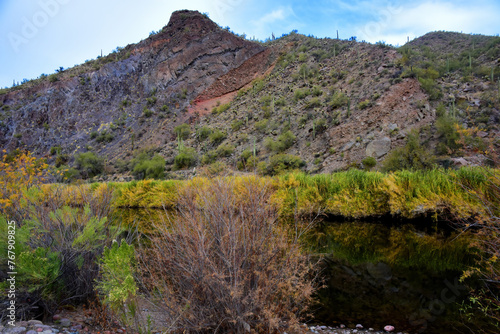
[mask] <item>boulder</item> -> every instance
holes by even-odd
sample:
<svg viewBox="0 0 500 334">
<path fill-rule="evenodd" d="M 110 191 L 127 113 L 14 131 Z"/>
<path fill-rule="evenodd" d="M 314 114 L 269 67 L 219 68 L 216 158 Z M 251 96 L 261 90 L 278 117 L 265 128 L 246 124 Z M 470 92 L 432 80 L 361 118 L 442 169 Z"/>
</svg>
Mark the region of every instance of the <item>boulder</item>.
<svg viewBox="0 0 500 334">
<path fill-rule="evenodd" d="M 366 156 L 370 156 L 375 158 L 379 158 L 383 156 L 388 153 L 391 147 L 391 139 L 388 137 L 383 137 L 383 138 L 371 141 L 367 146 L 366 151 Z"/>
</svg>

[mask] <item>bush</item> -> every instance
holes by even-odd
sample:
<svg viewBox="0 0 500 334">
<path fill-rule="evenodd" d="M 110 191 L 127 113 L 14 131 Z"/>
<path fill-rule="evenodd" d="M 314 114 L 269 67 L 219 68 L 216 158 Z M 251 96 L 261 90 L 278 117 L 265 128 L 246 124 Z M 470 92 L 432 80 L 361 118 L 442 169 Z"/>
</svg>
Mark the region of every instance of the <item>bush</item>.
<svg viewBox="0 0 500 334">
<path fill-rule="evenodd" d="M 308 89 L 300 90 L 302 89 L 297 89 L 294 94 L 294 98 L 296 101 L 299 100 L 303 99 L 309 95 L 310 95 L 310 90 Z"/>
<path fill-rule="evenodd" d="M 100 278 L 96 287 L 97 291 L 101 294 L 103 303 L 109 307 L 113 313 L 119 316 L 122 322 L 127 325 L 131 324 L 134 317 L 137 306 L 136 297 L 138 289 L 134 277 L 136 268 L 134 247 L 123 241 L 120 243 L 114 242 L 110 248 L 105 247 L 103 253 L 100 263 Z"/>
<path fill-rule="evenodd" d="M 287 131 L 282 134 L 275 140 L 271 138 L 266 138 L 264 142 L 264 146 L 269 150 L 275 152 L 282 152 L 286 150 L 292 146 L 296 138 L 296 137 L 291 131 Z"/>
<path fill-rule="evenodd" d="M 430 101 L 431 100 L 437 100 L 442 97 L 442 93 L 439 87 L 432 78 L 419 78 L 419 83 L 420 81 L 421 86 L 429 96 Z"/>
<path fill-rule="evenodd" d="M 149 109 L 145 106 L 143 109 L 143 113 L 144 117 L 147 117 L 148 118 L 152 116 L 153 115 L 153 111 Z"/>
<path fill-rule="evenodd" d="M 222 157 L 227 157 L 231 155 L 235 149 L 233 145 L 229 144 L 224 144 L 226 145 L 222 145 L 217 148 L 216 151 L 217 156 Z"/>
<path fill-rule="evenodd" d="M 86 153 L 76 154 L 75 161 L 76 167 L 80 172 L 83 178 L 91 178 L 100 174 L 104 171 L 104 158 L 100 157 L 92 152 L 84 152 Z"/>
<path fill-rule="evenodd" d="M 263 119 L 263 120 L 256 122 L 254 126 L 255 126 L 255 128 L 258 132 L 265 133 L 268 125 L 269 121 L 268 119 Z"/>
<path fill-rule="evenodd" d="M 139 154 L 139 156 L 132 160 L 132 173 L 136 179 L 142 180 L 143 179 L 164 179 L 164 172 L 166 163 L 164 158 L 157 154 L 150 158 L 145 153 Z"/>
<path fill-rule="evenodd" d="M 442 142 L 438 147 L 438 152 L 442 154 L 449 154 L 455 152 L 460 146 L 458 142 L 460 136 L 457 130 L 457 120 L 452 116 L 444 112 L 441 116 L 437 118 L 436 123 L 436 127 L 437 131 L 441 138 Z"/>
<path fill-rule="evenodd" d="M 371 106 L 371 102 L 369 100 L 365 100 L 358 103 L 358 109 L 362 110 L 367 108 Z"/>
<path fill-rule="evenodd" d="M 367 170 L 371 170 L 376 164 L 376 159 L 374 157 L 368 156 L 369 157 L 365 157 L 362 161 L 363 167 L 364 165 Z"/>
<path fill-rule="evenodd" d="M 330 98 L 329 104 L 328 105 L 332 108 L 334 109 L 337 108 L 347 105 L 349 99 L 343 92 L 337 91 L 335 92 L 334 92 Z"/>
<path fill-rule="evenodd" d="M 143 247 L 140 255 L 144 284 L 161 302 L 159 306 L 166 323 L 170 325 L 169 332 L 209 332 L 234 333 L 253 332 L 257 333 L 294 332 L 299 330 L 299 321 L 306 310 L 316 286 L 309 276 L 312 267 L 301 252 L 297 238 L 289 238 L 290 233 L 277 223 L 277 209 L 270 204 L 271 187 L 255 178 L 246 178 L 240 181 L 216 179 L 208 186 L 198 183 L 186 188 L 181 196 L 178 218 L 168 224 L 157 224 L 150 245 Z"/>
<path fill-rule="evenodd" d="M 214 114 L 218 115 L 226 111 L 230 108 L 230 103 L 226 103 L 228 104 L 224 104 L 217 106 L 219 107 L 214 107 L 212 111 L 212 114 Z"/>
<path fill-rule="evenodd" d="M 299 169 L 305 166 L 305 162 L 299 157 L 294 155 L 284 154 L 278 154 L 271 157 L 270 161 L 266 169 L 266 173 L 270 175 L 275 175 L 283 173 L 289 171 Z"/>
<path fill-rule="evenodd" d="M 174 131 L 177 135 L 177 137 L 183 140 L 186 140 L 189 136 L 191 132 L 190 127 L 188 124 L 184 123 L 174 128 Z"/>
<path fill-rule="evenodd" d="M 315 107 L 319 107 L 321 106 L 321 102 L 320 102 L 319 98 L 315 97 L 306 102 L 305 107 L 306 109 L 310 109 Z"/>
<path fill-rule="evenodd" d="M 174 159 L 174 164 L 173 168 L 174 170 L 178 170 L 188 168 L 192 166 L 196 163 L 197 155 L 196 157 L 196 152 L 194 148 L 185 148 L 181 150 L 181 151 Z"/>
<path fill-rule="evenodd" d="M 107 143 L 111 142 L 114 138 L 114 134 L 105 130 L 97 135 L 95 138 L 98 143 Z M 92 132 L 91 134 L 91 139 L 92 137 Z"/>
<path fill-rule="evenodd" d="M 238 131 L 243 126 L 244 122 L 243 120 L 239 120 L 232 122 L 231 127 L 233 131 Z"/>
<path fill-rule="evenodd" d="M 225 138 L 226 140 L 227 135 L 226 133 L 220 130 L 217 129 L 214 131 L 209 135 L 210 141 L 212 144 L 217 145 L 221 143 Z"/>
<path fill-rule="evenodd" d="M 206 140 L 212 134 L 212 130 L 211 128 L 207 126 L 204 126 L 197 131 L 197 135 L 199 140 L 202 141 Z"/>
<path fill-rule="evenodd" d="M 434 167 L 434 157 L 427 148 L 424 147 L 420 144 L 418 132 L 412 132 L 408 134 L 405 146 L 392 150 L 383 163 L 383 170 L 387 172 L 405 169 L 408 170 L 413 170 L 430 169 Z"/>
</svg>

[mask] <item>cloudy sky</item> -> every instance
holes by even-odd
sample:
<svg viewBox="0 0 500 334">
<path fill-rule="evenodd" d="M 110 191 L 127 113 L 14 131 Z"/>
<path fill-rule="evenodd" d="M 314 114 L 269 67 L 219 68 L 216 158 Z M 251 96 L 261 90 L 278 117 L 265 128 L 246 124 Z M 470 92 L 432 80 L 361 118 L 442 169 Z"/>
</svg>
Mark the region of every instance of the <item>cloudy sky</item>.
<svg viewBox="0 0 500 334">
<path fill-rule="evenodd" d="M 346 39 L 352 36 L 372 43 L 383 41 L 395 45 L 403 45 L 408 38 L 412 39 L 431 31 L 441 30 L 490 35 L 498 35 L 500 31 L 500 0 L 415 0 L 411 1 L 383 0 L 308 0 L 185 0 L 181 1 L 159 0 L 0 0 L 0 87 L 10 87 L 14 81 L 39 77 L 41 73 L 50 74 L 61 66 L 66 68 L 97 57 L 100 53 L 107 54 L 117 47 L 137 42 L 147 37 L 151 31 L 157 31 L 167 24 L 172 11 L 180 9 L 195 9 L 209 14 L 210 18 L 223 27 L 229 26 L 233 32 L 264 40 L 273 33 L 277 37 L 294 29 L 303 34 L 321 37 L 335 37 L 338 29 L 340 38 Z"/>
</svg>

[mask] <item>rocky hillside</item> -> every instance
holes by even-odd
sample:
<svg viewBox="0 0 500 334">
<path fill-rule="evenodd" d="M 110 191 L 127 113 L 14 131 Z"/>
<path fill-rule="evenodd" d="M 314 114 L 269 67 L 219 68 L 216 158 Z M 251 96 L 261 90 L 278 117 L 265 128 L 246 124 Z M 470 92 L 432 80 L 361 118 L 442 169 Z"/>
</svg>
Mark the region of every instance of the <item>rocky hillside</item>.
<svg viewBox="0 0 500 334">
<path fill-rule="evenodd" d="M 442 161 L 455 161 L 465 153 L 456 147 L 457 134 L 452 125 L 456 123 L 465 128 L 481 127 L 476 134 L 483 142 L 494 142 L 499 137 L 498 123 L 500 119 L 500 38 L 444 32 L 430 33 L 397 49 L 385 45 L 333 39 L 318 39 L 293 33 L 265 43 L 248 41 L 222 28 L 198 12 L 180 11 L 173 13 L 168 24 L 162 30 L 137 44 L 118 49 L 112 54 L 0 92 L 0 146 L 9 151 L 25 148 L 47 158 L 59 167 L 71 166 L 78 154 L 89 151 L 105 158 L 107 175 L 128 175 L 135 167 L 142 152 L 142 161 L 155 155 L 166 162 L 166 171 L 187 170 L 202 166 L 247 171 L 257 169 L 263 173 L 273 173 L 285 168 L 303 168 L 311 172 L 329 172 L 354 166 L 363 167 L 362 161 L 370 155 L 378 167 L 393 149 L 404 146 L 410 133 L 416 133 L 422 146 Z M 466 165 L 470 158 L 459 160 Z"/>
</svg>

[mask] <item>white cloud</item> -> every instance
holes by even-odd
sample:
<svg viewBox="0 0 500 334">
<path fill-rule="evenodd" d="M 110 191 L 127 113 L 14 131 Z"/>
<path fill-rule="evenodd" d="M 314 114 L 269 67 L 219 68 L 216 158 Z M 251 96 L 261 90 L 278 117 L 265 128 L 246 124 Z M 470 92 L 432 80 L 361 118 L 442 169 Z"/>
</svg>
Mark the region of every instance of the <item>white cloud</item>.
<svg viewBox="0 0 500 334">
<path fill-rule="evenodd" d="M 497 34 L 493 29 L 498 29 L 497 16 L 497 10 L 494 3 L 470 4 L 458 6 L 448 1 L 426 1 L 418 4 L 408 5 L 404 7 L 397 7 L 393 10 L 388 7 L 379 11 L 378 18 L 359 27 L 358 28 L 358 39 L 362 40 L 366 40 L 373 43 L 382 40 L 392 44 L 405 44 L 407 36 L 411 39 L 432 31 L 443 30 L 470 33 Z"/>
</svg>

